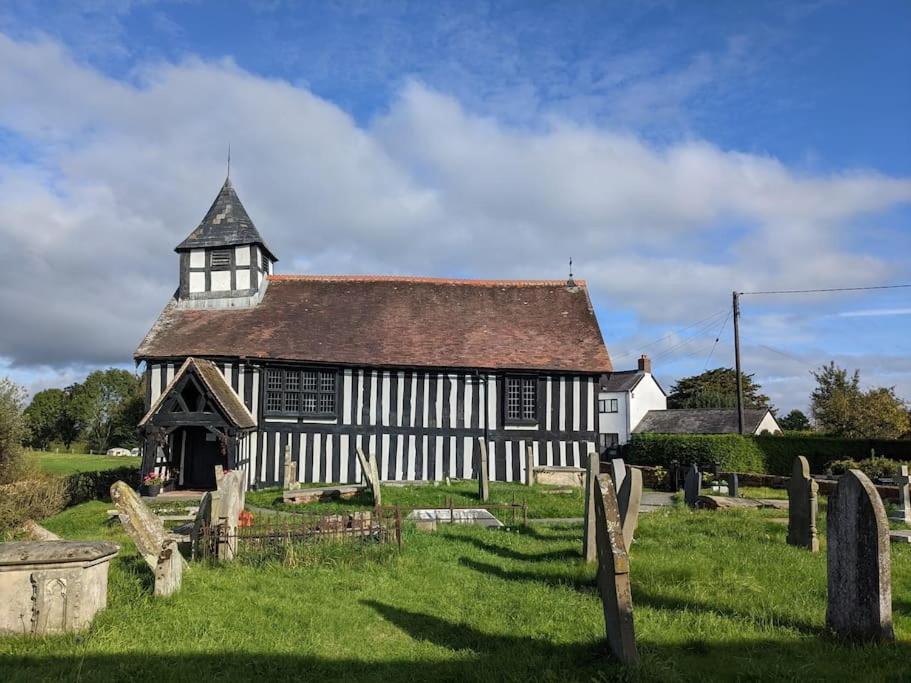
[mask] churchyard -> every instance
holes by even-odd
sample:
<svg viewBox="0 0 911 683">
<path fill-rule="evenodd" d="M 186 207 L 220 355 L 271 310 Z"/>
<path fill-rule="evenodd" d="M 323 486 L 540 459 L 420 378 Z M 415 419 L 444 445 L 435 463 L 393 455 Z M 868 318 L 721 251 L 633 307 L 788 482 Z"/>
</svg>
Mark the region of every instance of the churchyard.
<svg viewBox="0 0 911 683">
<path fill-rule="evenodd" d="M 271 560 L 240 555 L 232 562 L 191 561 L 169 597 L 156 597 L 157 576 L 120 523 L 110 520 L 111 503 L 98 501 L 77 505 L 43 522 L 47 529 L 69 540 L 111 541 L 122 549 L 111 562 L 107 606 L 81 634 L 0 637 L 0 680 L 195 680 L 223 675 L 234 679 L 308 677 L 377 680 L 686 680 L 749 678 L 895 680 L 907 675 L 911 658 L 911 544 L 891 544 L 891 605 L 895 642 L 855 644 L 839 639 L 827 626 L 827 496 L 819 496 L 816 523 L 820 552 L 788 543 L 788 513 L 776 508 L 691 509 L 682 502 L 640 514 L 626 567 L 611 576 L 630 587 L 638 666 L 621 665 L 605 639 L 605 611 L 596 579 L 598 563 L 584 563 L 582 523 L 536 524 L 543 517 L 583 517 L 584 493 L 554 494 L 548 488 L 490 483 L 490 502 L 527 500 L 530 522 L 493 530 L 467 525 L 440 524 L 434 533 L 422 533 L 406 522 L 401 549 L 394 544 L 310 543 Z M 478 505 L 476 482 L 455 482 L 449 486 L 382 486 L 383 506 L 438 506 L 445 498 Z M 272 507 L 285 518 L 293 507 L 280 503 L 280 491 L 249 492 L 245 502 L 256 518 Z M 327 514 L 361 512 L 371 501 L 365 498 L 303 505 Z M 746 497 L 765 492 L 744 487 Z"/>
</svg>

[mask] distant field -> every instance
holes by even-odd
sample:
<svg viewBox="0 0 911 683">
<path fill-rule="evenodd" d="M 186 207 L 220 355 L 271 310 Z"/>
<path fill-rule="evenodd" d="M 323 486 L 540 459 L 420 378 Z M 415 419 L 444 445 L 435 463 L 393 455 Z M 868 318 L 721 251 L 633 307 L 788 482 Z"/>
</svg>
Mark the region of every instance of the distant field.
<svg viewBox="0 0 911 683">
<path fill-rule="evenodd" d="M 50 474 L 65 475 L 88 471 L 98 471 L 123 467 L 139 467 L 141 461 L 140 457 L 57 453 L 52 453 L 41 451 L 30 451 L 25 455 L 29 461 L 35 463 L 41 470 Z"/>
</svg>

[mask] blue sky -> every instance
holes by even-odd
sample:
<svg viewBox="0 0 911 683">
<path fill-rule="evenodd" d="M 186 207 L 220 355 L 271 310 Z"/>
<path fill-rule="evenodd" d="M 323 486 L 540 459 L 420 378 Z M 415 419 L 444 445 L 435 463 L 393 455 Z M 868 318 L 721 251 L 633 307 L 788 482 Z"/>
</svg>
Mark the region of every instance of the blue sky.
<svg viewBox="0 0 911 683">
<path fill-rule="evenodd" d="M 68 383 L 98 365 L 125 363 L 177 281 L 173 247 L 201 218 L 221 183 L 226 143 L 233 145 L 235 185 L 262 233 L 278 250 L 282 272 L 388 272 L 495 277 L 562 277 L 570 255 L 589 284 L 609 349 L 619 368 L 648 351 L 663 382 L 731 361 L 731 327 L 727 315 L 731 290 L 864 286 L 911 282 L 911 5 L 906 2 L 623 3 L 465 2 L 242 3 L 8 2 L 0 9 L 0 233 L 11 247 L 0 258 L 0 313 L 8 323 L 0 334 L 0 369 L 32 389 Z M 833 359 L 911 398 L 911 289 L 800 297 L 747 297 L 744 301 L 744 361 L 781 408 L 805 407 L 812 368 Z"/>
</svg>

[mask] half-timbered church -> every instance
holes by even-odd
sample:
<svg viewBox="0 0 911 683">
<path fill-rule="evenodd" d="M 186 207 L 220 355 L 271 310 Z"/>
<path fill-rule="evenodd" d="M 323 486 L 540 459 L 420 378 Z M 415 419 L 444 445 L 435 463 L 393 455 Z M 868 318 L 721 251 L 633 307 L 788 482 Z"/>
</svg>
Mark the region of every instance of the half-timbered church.
<svg viewBox="0 0 911 683">
<path fill-rule="evenodd" d="M 584 281 L 473 280 L 388 276 L 276 275 L 276 258 L 245 210 L 228 179 L 202 221 L 177 248 L 180 285 L 135 353 L 135 361 L 145 363 L 148 411 L 141 422 L 144 467 L 167 474 L 170 488 L 214 489 L 215 465 L 243 470 L 248 487 L 283 485 L 283 455 L 289 447 L 301 482 L 352 482 L 361 480 L 356 448 L 375 453 L 384 480 L 436 480 L 474 477 L 480 438 L 486 442 L 490 460 L 489 477 L 501 481 L 523 481 L 526 446 L 532 446 L 537 465 L 578 466 L 597 442 L 597 378 L 612 367 Z"/>
</svg>

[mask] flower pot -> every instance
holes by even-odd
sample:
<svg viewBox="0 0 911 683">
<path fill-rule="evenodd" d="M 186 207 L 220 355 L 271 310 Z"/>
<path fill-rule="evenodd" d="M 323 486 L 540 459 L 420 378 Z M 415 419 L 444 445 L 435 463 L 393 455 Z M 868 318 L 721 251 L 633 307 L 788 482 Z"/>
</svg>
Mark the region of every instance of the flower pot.
<svg viewBox="0 0 911 683">
<path fill-rule="evenodd" d="M 154 485 L 147 485 L 146 488 L 147 495 L 150 497 L 154 497 L 158 496 L 161 490 L 161 484 L 156 484 Z"/>
</svg>

